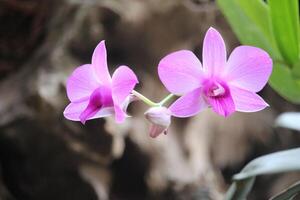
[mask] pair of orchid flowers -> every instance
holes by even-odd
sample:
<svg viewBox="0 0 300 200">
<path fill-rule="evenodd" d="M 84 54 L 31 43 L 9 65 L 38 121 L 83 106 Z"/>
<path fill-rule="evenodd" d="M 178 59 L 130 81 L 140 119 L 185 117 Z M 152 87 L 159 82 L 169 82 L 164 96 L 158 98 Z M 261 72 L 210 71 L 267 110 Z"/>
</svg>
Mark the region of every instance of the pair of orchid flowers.
<svg viewBox="0 0 300 200">
<path fill-rule="evenodd" d="M 226 49 L 223 39 L 218 31 L 213 28 L 209 28 L 204 38 L 203 47 L 202 64 L 192 51 L 186 50 L 177 51 L 170 54 L 161 59 L 158 66 L 158 74 L 160 79 L 164 85 L 171 94 L 159 103 L 155 103 L 134 90 L 138 80 L 134 72 L 128 67 L 123 65 L 117 68 L 111 77 L 108 69 L 105 42 L 101 41 L 97 46 L 94 51 L 91 64 L 86 64 L 76 68 L 67 81 L 66 87 L 67 91 L 67 95 L 71 103 L 65 108 L 64 115 L 67 119 L 75 121 L 80 121 L 84 124 L 87 120 L 114 115 L 117 123 L 122 123 L 128 115 L 126 113 L 127 106 L 136 98 L 141 100 L 151 107 L 145 113 L 145 117 L 151 122 L 150 133 L 150 137 L 156 137 L 160 134 L 166 132 L 171 123 L 171 116 L 182 118 L 194 116 L 204 109 L 210 107 L 218 114 L 227 117 L 236 111 L 245 112 L 255 112 L 263 109 L 269 105 L 256 93 L 262 89 L 266 84 L 272 71 L 272 60 L 268 54 L 261 49 L 250 46 L 240 46 L 235 48 L 227 60 Z M 163 105 L 174 96 L 180 96 L 168 108 Z"/>
</svg>

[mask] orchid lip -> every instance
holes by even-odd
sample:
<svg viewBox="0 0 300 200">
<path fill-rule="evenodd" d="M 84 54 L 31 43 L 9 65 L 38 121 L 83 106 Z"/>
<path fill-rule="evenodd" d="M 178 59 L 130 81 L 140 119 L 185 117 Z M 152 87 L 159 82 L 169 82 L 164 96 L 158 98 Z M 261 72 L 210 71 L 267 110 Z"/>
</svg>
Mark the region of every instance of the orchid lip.
<svg viewBox="0 0 300 200">
<path fill-rule="evenodd" d="M 109 107 L 113 105 L 113 101 L 111 96 L 111 92 L 110 88 L 103 86 L 94 90 L 90 97 L 89 103 L 85 109 L 80 115 L 79 117 L 82 123 L 84 124 L 87 119 L 92 116 L 101 109 L 105 107 Z"/>
</svg>

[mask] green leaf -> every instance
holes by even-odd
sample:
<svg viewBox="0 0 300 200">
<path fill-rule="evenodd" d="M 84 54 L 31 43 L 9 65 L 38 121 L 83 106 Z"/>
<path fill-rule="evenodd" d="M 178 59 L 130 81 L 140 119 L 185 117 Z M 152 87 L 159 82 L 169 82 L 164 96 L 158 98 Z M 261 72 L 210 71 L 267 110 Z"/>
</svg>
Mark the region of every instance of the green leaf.
<svg viewBox="0 0 300 200">
<path fill-rule="evenodd" d="M 299 28 L 298 22 L 295 24 L 295 13 L 298 13 L 298 6 L 292 8 L 292 13 L 287 14 L 293 23 L 295 34 L 292 29 L 290 34 L 294 33 L 294 40 L 298 40 L 292 44 L 293 48 L 288 50 L 291 42 L 285 42 L 286 39 L 281 39 L 282 35 L 278 34 L 278 32 L 274 32 L 272 28 L 275 22 L 278 27 L 281 22 L 271 21 L 271 17 L 269 5 L 260 0 L 217 0 L 218 4 L 221 10 L 226 17 L 241 43 L 259 47 L 267 51 L 275 62 L 273 66 L 273 72 L 269 81 L 270 85 L 282 96 L 293 103 L 300 103 L 300 80 L 295 78 L 300 76 L 300 62 L 296 62 L 292 65 L 282 64 L 287 62 L 283 61 L 279 64 L 277 61 L 281 61 L 282 57 L 277 47 L 274 34 L 276 34 L 276 41 L 280 40 L 280 41 L 288 51 L 293 51 L 295 59 L 298 58 L 298 53 L 295 53 L 298 49 L 299 41 L 298 42 Z M 276 0 L 269 0 L 273 10 L 275 5 L 283 3 L 289 5 L 299 4 L 291 0 L 280 1 Z M 281 15 L 277 13 L 282 9 L 277 10 L 272 12 L 272 17 Z M 285 20 L 284 15 L 280 21 Z M 298 20 L 298 14 L 296 18 Z"/>
<path fill-rule="evenodd" d="M 273 39 L 274 44 L 272 45 L 275 45 L 275 42 L 271 27 L 270 20 L 269 16 L 268 18 L 269 9 L 268 5 L 261 0 L 253 0 L 249 1 L 245 0 L 237 0 L 236 3 L 242 8 L 244 12 L 249 18 L 251 20 L 258 26 L 258 28 L 262 31 L 266 38 L 268 38 L 271 40 Z"/>
<path fill-rule="evenodd" d="M 271 22 L 276 42 L 283 57 L 291 66 L 295 63 L 298 62 L 299 58 L 299 19 L 298 4 L 298 0 L 286 0 L 282 1 L 276 0 L 268 0 L 268 2 L 270 9 Z"/>
<path fill-rule="evenodd" d="M 275 43 L 274 35 L 272 31 L 268 5 L 261 0 L 218 0 L 217 2 L 221 10 L 229 22 L 233 30 L 242 44 L 255 46 L 259 47 L 265 50 L 270 54 L 272 58 L 277 58 L 275 59 L 281 60 L 281 56 L 279 52 Z"/>
<path fill-rule="evenodd" d="M 245 200 L 248 194 L 251 190 L 253 186 L 255 179 L 256 178 L 249 178 L 247 179 L 236 181 L 233 183 L 232 184 L 228 190 L 225 197 L 225 200 Z"/>
<path fill-rule="evenodd" d="M 259 175 L 266 174 L 278 173 L 282 172 L 295 171 L 300 170 L 300 163 L 299 158 L 300 152 L 300 148 L 294 148 L 296 149 L 287 150 L 274 153 L 263 156 L 255 159 L 245 166 L 241 172 L 233 176 L 234 180 L 240 180 L 245 179 Z"/>
<path fill-rule="evenodd" d="M 300 131 L 300 112 L 285 112 L 287 113 L 280 114 L 277 118 L 275 122 L 275 125 L 281 127 L 287 128 L 295 130 Z"/>
<path fill-rule="evenodd" d="M 300 80 L 295 79 L 289 68 L 282 64 L 277 63 L 273 63 L 273 70 L 269 83 L 272 87 L 273 88 L 282 96 L 293 103 L 300 103 Z"/>
<path fill-rule="evenodd" d="M 288 200 L 293 199 L 296 195 L 300 193 L 300 181 L 297 182 L 290 186 L 286 189 L 278 194 L 270 198 L 270 200 Z"/>
<path fill-rule="evenodd" d="M 263 156 L 257 158 L 252 161 L 246 165 L 240 173 L 233 176 L 234 182 L 227 191 L 225 200 L 244 200 L 252 188 L 256 176 L 260 175 L 278 173 L 284 172 L 295 171 L 300 170 L 300 163 L 299 158 L 300 152 L 300 148 L 297 148 L 289 150 L 281 151 Z"/>
</svg>

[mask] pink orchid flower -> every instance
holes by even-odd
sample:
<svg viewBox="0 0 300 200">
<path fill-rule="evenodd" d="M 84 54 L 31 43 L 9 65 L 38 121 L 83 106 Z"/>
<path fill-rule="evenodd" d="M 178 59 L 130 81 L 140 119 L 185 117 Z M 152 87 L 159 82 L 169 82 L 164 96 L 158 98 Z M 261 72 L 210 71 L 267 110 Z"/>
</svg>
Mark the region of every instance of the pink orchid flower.
<svg viewBox="0 0 300 200">
<path fill-rule="evenodd" d="M 67 95 L 71 103 L 65 108 L 64 115 L 67 119 L 75 121 L 80 121 L 84 124 L 87 120 L 109 116 L 114 114 L 116 122 L 120 123 L 124 121 L 125 117 L 127 116 L 125 111 L 128 104 L 130 94 L 138 81 L 136 76 L 132 70 L 126 66 L 121 66 L 117 68 L 111 77 L 108 70 L 106 49 L 104 41 L 101 41 L 95 49 L 92 58 L 92 63 L 83 65 L 75 69 L 71 76 L 68 78 L 66 87 L 67 89 Z"/>
<path fill-rule="evenodd" d="M 218 31 L 211 27 L 207 32 L 204 39 L 202 60 L 203 66 L 197 57 L 191 51 L 183 50 L 172 53 L 163 58 L 160 62 L 158 67 L 158 71 L 160 79 L 167 89 L 172 93 L 181 96 L 169 108 L 173 116 L 180 117 L 189 117 L 195 115 L 205 108 L 209 106 L 217 113 L 224 116 L 228 116 L 235 111 L 248 112 L 253 112 L 261 110 L 269 105 L 256 93 L 262 89 L 266 84 L 272 71 L 272 61 L 269 55 L 264 51 L 258 48 L 249 46 L 240 46 L 234 49 L 226 62 L 226 50 L 224 42 Z"/>
</svg>

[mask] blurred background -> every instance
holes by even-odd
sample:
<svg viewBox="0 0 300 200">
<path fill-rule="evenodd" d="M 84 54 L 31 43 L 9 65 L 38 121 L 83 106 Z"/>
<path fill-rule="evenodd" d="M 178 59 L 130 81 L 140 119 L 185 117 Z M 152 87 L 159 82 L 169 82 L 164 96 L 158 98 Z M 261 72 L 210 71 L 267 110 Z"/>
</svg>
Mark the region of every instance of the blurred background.
<svg viewBox="0 0 300 200">
<path fill-rule="evenodd" d="M 134 102 L 128 110 L 132 116 L 123 125 L 118 125 L 110 118 L 88 121 L 85 126 L 80 123 L 66 120 L 62 113 L 68 102 L 65 89 L 65 81 L 75 67 L 85 63 L 89 63 L 93 50 L 100 40 L 106 40 L 109 68 L 111 72 L 122 63 L 130 66 L 138 75 L 140 83 L 136 89 L 142 93 L 158 101 L 168 93 L 159 80 L 156 71 L 159 60 L 170 52 L 181 49 L 191 49 L 201 60 L 203 36 L 210 26 L 215 27 L 223 36 L 229 52 L 240 44 L 214 0 L 0 0 L 0 170 L 0 200 L 114 200 L 157 199 L 192 200 L 222 200 L 233 175 L 241 170 L 246 163 L 259 156 L 279 150 L 295 147 L 300 143 L 300 135 L 292 131 L 274 127 L 274 119 L 282 112 L 296 110 L 300 108 L 286 101 L 268 86 L 260 93 L 270 105 L 268 109 L 255 113 L 236 113 L 226 119 L 215 114 L 208 109 L 195 117 L 187 119 L 174 119 L 167 135 L 161 135 L 154 140 L 148 136 L 148 123 L 142 115 L 148 107 L 139 102 Z M 300 173 L 287 173 L 283 175 L 259 177 L 249 197 L 252 200 L 266 199 L 300 178 Z"/>
</svg>

